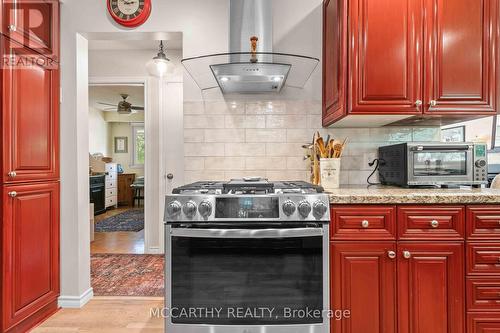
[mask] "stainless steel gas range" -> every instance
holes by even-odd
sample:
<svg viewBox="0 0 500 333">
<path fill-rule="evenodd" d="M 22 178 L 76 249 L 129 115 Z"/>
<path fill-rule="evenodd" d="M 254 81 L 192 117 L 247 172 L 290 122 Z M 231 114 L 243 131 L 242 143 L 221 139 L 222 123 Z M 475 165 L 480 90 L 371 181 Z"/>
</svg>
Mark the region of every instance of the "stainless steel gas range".
<svg viewBox="0 0 500 333">
<path fill-rule="evenodd" d="M 329 333 L 329 278 L 328 247 L 329 237 L 329 200 L 322 188 L 303 182 L 270 182 L 264 179 L 254 178 L 224 182 L 200 182 L 174 189 L 174 194 L 166 196 L 165 214 L 166 264 L 165 284 L 166 294 L 165 303 L 166 333 Z"/>
</svg>

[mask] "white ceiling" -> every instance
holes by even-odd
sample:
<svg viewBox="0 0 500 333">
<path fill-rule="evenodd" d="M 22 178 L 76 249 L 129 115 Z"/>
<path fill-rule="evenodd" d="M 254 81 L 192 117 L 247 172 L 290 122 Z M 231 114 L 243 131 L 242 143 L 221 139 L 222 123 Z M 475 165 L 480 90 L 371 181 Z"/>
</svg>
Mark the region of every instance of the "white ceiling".
<svg viewBox="0 0 500 333">
<path fill-rule="evenodd" d="M 98 104 L 100 102 L 115 104 L 117 105 L 122 99 L 121 94 L 128 94 L 129 96 L 127 100 L 130 103 L 135 106 L 144 106 L 144 87 L 141 85 L 94 85 L 89 87 L 89 106 L 103 111 L 112 112 L 116 112 L 116 109 L 106 109 L 105 110 L 106 106 Z"/>
</svg>

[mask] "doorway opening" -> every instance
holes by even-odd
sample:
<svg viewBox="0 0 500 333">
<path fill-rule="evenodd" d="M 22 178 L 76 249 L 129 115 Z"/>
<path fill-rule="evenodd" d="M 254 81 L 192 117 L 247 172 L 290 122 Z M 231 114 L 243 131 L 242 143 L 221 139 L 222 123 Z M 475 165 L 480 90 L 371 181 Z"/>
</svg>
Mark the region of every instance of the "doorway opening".
<svg viewBox="0 0 500 333">
<path fill-rule="evenodd" d="M 90 84 L 89 91 L 89 134 L 90 200 L 91 204 L 90 213 L 94 218 L 94 223 L 91 223 L 91 254 L 144 254 L 144 235 L 145 217 L 144 213 L 145 191 L 144 173 L 146 160 L 145 151 L 146 146 L 145 125 L 145 101 L 144 84 Z"/>
</svg>

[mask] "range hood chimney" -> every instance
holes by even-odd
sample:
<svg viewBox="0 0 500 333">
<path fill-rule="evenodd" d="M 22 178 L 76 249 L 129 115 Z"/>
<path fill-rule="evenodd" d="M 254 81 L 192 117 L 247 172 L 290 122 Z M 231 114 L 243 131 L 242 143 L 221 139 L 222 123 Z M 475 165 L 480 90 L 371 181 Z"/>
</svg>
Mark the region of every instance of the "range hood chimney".
<svg viewBox="0 0 500 333">
<path fill-rule="evenodd" d="M 273 52 L 272 0 L 230 0 L 230 26 L 229 53 L 223 53 L 183 59 L 182 63 L 188 72 L 193 78 L 201 90 L 220 88 L 224 94 L 245 93 L 279 93 L 285 85 L 300 88 L 304 86 L 319 62 L 319 59 L 305 56 Z"/>
</svg>

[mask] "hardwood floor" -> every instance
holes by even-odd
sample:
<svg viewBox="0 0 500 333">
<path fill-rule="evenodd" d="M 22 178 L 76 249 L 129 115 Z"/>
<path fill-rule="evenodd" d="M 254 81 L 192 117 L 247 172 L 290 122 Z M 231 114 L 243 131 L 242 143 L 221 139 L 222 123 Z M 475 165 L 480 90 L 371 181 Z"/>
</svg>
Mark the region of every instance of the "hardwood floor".
<svg viewBox="0 0 500 333">
<path fill-rule="evenodd" d="M 32 331 L 34 333 L 137 333 L 164 333 L 164 318 L 150 315 L 150 308 L 163 308 L 163 298 L 105 297 L 96 297 L 81 309 L 62 309 L 53 316 Z"/>
<path fill-rule="evenodd" d="M 91 244 L 91 253 L 109 253 L 140 254 L 144 254 L 144 229 L 138 232 L 96 232 L 94 235 L 94 240 Z M 131 209 L 128 207 L 118 207 L 120 208 L 110 210 L 102 214 L 95 217 L 95 224 L 107 218 Z"/>
</svg>

